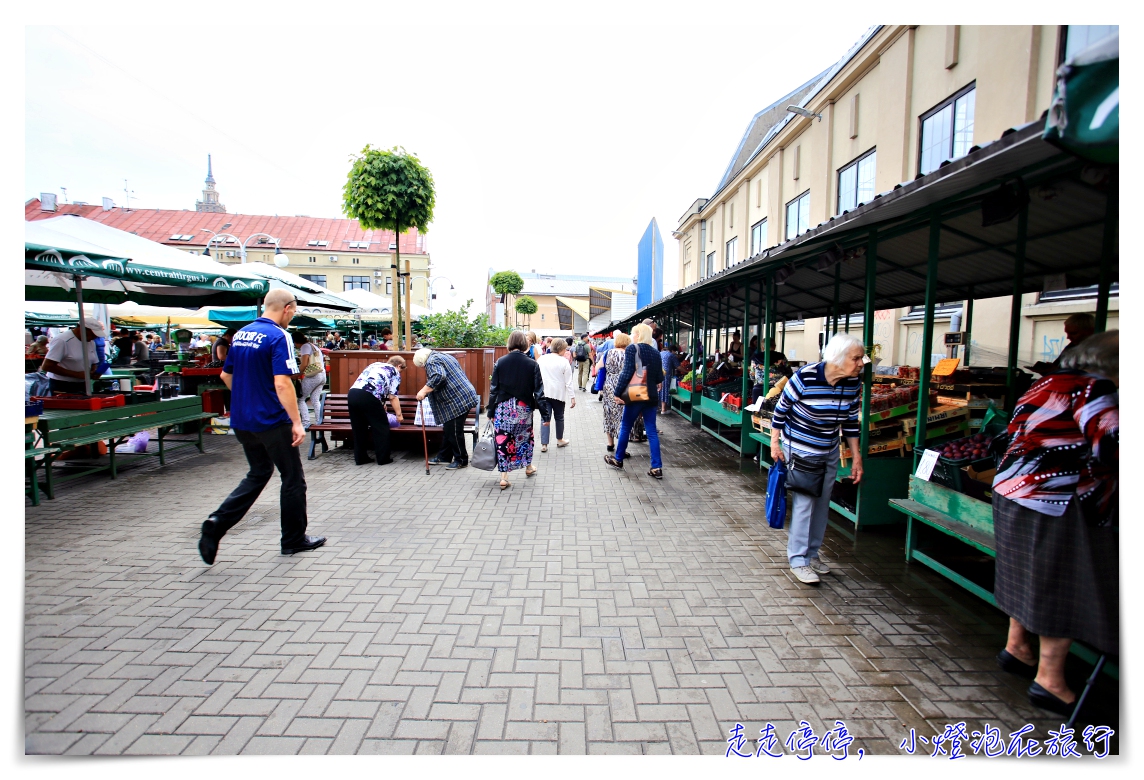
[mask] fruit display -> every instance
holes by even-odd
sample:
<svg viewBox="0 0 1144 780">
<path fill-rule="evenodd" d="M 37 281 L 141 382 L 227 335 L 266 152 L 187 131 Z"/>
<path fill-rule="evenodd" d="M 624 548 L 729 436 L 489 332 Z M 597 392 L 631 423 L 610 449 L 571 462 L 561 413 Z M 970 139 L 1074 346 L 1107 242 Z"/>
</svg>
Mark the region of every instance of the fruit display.
<svg viewBox="0 0 1144 780">
<path fill-rule="evenodd" d="M 919 394 L 919 388 L 915 385 L 904 387 L 898 387 L 894 385 L 874 384 L 871 388 L 871 412 L 883 411 L 912 403 L 918 400 Z"/>
<path fill-rule="evenodd" d="M 979 433 L 940 445 L 938 450 L 941 457 L 953 461 L 976 460 L 989 456 L 989 448 L 992 441 L 992 437 Z"/>
</svg>

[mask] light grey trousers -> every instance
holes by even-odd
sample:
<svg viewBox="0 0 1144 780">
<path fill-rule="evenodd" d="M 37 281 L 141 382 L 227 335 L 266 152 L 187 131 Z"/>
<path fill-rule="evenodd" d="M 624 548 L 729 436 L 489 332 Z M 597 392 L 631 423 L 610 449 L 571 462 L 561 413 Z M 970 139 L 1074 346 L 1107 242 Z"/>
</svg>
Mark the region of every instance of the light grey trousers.
<svg viewBox="0 0 1144 780">
<path fill-rule="evenodd" d="M 817 559 L 828 521 L 831 493 L 840 463 L 838 446 L 826 457 L 827 466 L 821 495 L 816 498 L 801 493 L 787 492 L 788 500 L 791 504 L 791 518 L 788 536 L 788 557 L 791 568 L 809 565 L 810 560 Z M 789 464 L 790 446 L 785 439 L 781 445 Z"/>
</svg>

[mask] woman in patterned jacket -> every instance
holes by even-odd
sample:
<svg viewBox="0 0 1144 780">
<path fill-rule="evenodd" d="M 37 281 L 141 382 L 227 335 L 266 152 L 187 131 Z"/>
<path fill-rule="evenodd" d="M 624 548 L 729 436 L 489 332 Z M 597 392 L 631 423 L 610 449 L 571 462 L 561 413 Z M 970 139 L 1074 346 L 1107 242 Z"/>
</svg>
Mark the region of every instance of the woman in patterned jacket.
<svg viewBox="0 0 1144 780">
<path fill-rule="evenodd" d="M 1033 680 L 1028 692 L 1030 703 L 1064 716 L 1071 714 L 1076 698 L 1064 679 L 1064 665 L 1073 639 L 1084 640 L 1106 654 L 1119 652 L 1118 419 L 1118 330 L 1091 336 L 1061 359 L 1061 369 L 1040 379 L 1019 399 L 1008 429 L 1010 440 L 993 484 L 993 506 L 996 553 L 996 606 L 1010 616 L 1008 642 L 996 659 L 1003 670 Z M 1032 634 L 1040 637 L 1038 653 L 1033 650 Z"/>
</svg>

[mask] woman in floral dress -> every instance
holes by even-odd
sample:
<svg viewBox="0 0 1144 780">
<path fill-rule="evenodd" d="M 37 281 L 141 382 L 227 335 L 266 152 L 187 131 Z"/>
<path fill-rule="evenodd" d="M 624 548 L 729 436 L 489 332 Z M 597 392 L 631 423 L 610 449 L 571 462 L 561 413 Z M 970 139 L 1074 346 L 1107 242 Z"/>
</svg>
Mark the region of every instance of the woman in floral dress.
<svg viewBox="0 0 1144 780">
<path fill-rule="evenodd" d="M 539 365 L 525 353 L 530 347 L 526 334 L 515 330 L 508 339 L 508 354 L 496 361 L 491 379 L 488 415 L 494 424 L 497 467 L 501 475 L 499 486 L 503 490 L 511 486 L 505 477 L 508 472 L 523 468 L 529 477 L 537 472 L 532 463 L 534 449 L 533 414 L 543 393 L 543 382 Z"/>
<path fill-rule="evenodd" d="M 624 350 L 631 342 L 631 338 L 628 334 L 616 333 L 614 337 L 614 346 L 605 354 L 605 368 L 606 374 L 604 386 L 601 392 L 604 406 L 604 430 L 608 441 L 607 450 L 610 452 L 614 451 L 615 439 L 618 435 L 623 408 L 615 402 L 614 390 L 623 368 L 625 354 Z"/>
</svg>

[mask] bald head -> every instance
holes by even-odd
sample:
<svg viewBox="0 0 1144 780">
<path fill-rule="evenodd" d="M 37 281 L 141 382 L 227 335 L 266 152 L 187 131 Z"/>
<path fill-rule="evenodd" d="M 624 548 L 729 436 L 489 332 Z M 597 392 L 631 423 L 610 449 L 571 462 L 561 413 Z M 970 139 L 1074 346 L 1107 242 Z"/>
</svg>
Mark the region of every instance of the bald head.
<svg viewBox="0 0 1144 780">
<path fill-rule="evenodd" d="M 263 300 L 264 316 L 276 322 L 282 327 L 286 327 L 292 319 L 296 311 L 297 302 L 293 293 L 281 288 L 269 291 Z"/>
</svg>

